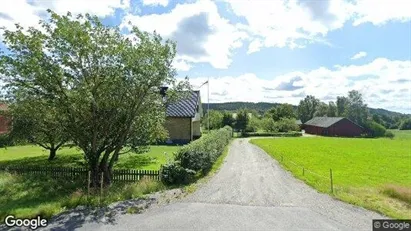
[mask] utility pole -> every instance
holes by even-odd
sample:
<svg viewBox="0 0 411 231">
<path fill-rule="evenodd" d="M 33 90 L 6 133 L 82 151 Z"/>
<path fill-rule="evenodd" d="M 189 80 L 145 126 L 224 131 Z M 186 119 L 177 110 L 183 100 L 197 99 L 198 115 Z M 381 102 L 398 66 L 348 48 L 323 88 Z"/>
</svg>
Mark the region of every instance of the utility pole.
<svg viewBox="0 0 411 231">
<path fill-rule="evenodd" d="M 207 82 L 208 87 L 207 85 L 208 91 L 208 98 L 207 113 L 207 118 L 208 122 L 207 120 L 208 128 L 208 134 L 210 131 L 210 127 L 209 112 L 210 99 L 209 88 L 209 84 L 210 86 L 209 80 L 209 76 Z"/>
</svg>

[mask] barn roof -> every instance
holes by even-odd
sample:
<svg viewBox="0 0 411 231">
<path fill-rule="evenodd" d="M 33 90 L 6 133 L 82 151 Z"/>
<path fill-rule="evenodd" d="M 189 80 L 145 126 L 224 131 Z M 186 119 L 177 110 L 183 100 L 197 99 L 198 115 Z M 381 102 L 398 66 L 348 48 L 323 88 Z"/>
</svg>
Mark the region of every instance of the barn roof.
<svg viewBox="0 0 411 231">
<path fill-rule="evenodd" d="M 181 99 L 176 102 L 169 104 L 166 109 L 166 116 L 169 117 L 195 117 L 196 111 L 197 111 L 197 107 L 199 103 L 199 99 L 200 95 L 199 91 L 190 91 L 187 96 Z"/>
<path fill-rule="evenodd" d="M 303 124 L 308 125 L 319 127 L 325 127 L 323 128 L 329 127 L 334 124 L 338 122 L 343 119 L 345 118 L 343 117 L 315 117 L 305 123 Z"/>
</svg>

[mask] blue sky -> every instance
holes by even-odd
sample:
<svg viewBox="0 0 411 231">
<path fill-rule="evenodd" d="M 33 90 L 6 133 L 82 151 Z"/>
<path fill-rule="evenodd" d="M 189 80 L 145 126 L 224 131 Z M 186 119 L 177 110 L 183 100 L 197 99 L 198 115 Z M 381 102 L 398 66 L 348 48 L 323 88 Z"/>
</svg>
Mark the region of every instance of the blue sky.
<svg viewBox="0 0 411 231">
<path fill-rule="evenodd" d="M 163 37 L 172 39 L 177 42 L 178 53 L 174 63 L 179 79 L 187 75 L 195 88 L 205 81 L 210 80 L 210 102 L 244 101 L 255 102 L 276 102 L 296 104 L 307 95 L 313 95 L 325 102 L 329 101 L 354 89 L 361 92 L 369 106 L 402 112 L 411 113 L 411 10 L 411 2 L 406 0 L 377 1 L 367 0 L 257 0 L 253 1 L 237 0 L 198 1 L 148 0 L 92 0 L 88 1 L 72 0 L 42 1 L 34 0 L 16 0 L 0 9 L 0 25 L 10 29 L 17 22 L 24 26 L 36 26 L 36 22 L 44 16 L 45 9 L 49 8 L 59 13 L 90 13 L 99 16 L 106 25 L 119 26 L 126 35 L 129 27 L 128 21 L 143 30 L 159 32 Z M 206 85 L 201 88 L 203 101 L 208 101 Z M 0 42 L 0 49 L 5 48 Z"/>
</svg>

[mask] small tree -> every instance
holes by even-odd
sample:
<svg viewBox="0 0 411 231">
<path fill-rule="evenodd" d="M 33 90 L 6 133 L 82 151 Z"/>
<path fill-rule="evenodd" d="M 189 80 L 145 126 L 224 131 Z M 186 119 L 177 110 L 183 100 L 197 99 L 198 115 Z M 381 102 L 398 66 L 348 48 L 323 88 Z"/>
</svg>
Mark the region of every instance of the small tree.
<svg viewBox="0 0 411 231">
<path fill-rule="evenodd" d="M 223 114 L 222 123 L 223 126 L 228 126 L 233 127 L 233 126 L 235 122 L 234 118 L 233 117 L 232 113 L 228 112 L 224 112 Z"/>
<path fill-rule="evenodd" d="M 244 109 L 238 110 L 235 122 L 235 128 L 240 131 L 243 132 L 244 132 L 247 127 L 249 120 L 248 111 Z"/>
<path fill-rule="evenodd" d="M 45 100 L 38 99 L 38 100 L 30 96 L 26 97 L 19 96 L 10 106 L 9 111 L 12 121 L 12 126 L 10 134 L 11 139 L 16 141 L 21 140 L 28 141 L 49 150 L 49 156 L 48 160 L 54 160 L 58 150 L 67 142 L 69 138 L 59 122 L 59 117 L 61 116 L 53 105 L 48 104 Z"/>
<path fill-rule="evenodd" d="M 222 121 L 223 119 L 223 115 L 220 111 L 214 110 L 209 110 L 204 118 L 206 118 L 207 119 L 203 119 L 202 122 L 203 127 L 208 127 L 208 122 L 210 123 L 209 125 L 210 129 L 218 129 L 224 126 L 223 125 Z M 209 118 L 207 117 L 210 116 Z"/>
</svg>

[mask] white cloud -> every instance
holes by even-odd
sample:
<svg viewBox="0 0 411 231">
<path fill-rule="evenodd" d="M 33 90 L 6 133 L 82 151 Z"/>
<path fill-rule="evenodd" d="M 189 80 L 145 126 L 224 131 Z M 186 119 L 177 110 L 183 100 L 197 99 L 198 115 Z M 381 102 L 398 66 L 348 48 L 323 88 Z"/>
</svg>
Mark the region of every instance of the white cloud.
<svg viewBox="0 0 411 231">
<path fill-rule="evenodd" d="M 353 25 L 357 26 L 358 25 L 369 22 L 375 25 L 382 25 L 390 21 L 394 21 L 405 22 L 411 20 L 411 2 L 406 0 L 381 0 L 377 1 L 371 0 L 357 0 L 353 7 L 355 18 Z"/>
<path fill-rule="evenodd" d="M 411 61 L 390 60 L 383 58 L 377 58 L 371 62 L 363 65 L 354 65 L 342 66 L 338 65 L 330 69 L 322 67 L 306 72 L 291 72 L 284 75 L 275 76 L 271 79 L 264 79 L 258 78 L 254 73 L 248 73 L 238 76 L 211 77 L 206 76 L 193 78 L 189 79 L 193 85 L 198 86 L 210 77 L 210 102 L 224 102 L 235 101 L 258 102 L 271 102 L 290 103 L 296 105 L 307 95 L 313 95 L 325 102 L 336 99 L 337 96 L 347 95 L 347 92 L 351 90 L 359 90 L 364 96 L 365 101 L 370 107 L 379 108 L 411 113 L 411 90 L 409 87 L 411 84 Z M 207 102 L 207 87 L 206 85 L 201 88 L 202 101 Z"/>
<path fill-rule="evenodd" d="M 169 4 L 169 0 L 143 0 L 143 5 L 152 6 L 161 6 L 165 7 Z"/>
<path fill-rule="evenodd" d="M 207 0 L 202 0 L 192 3 L 178 4 L 171 12 L 162 14 L 138 15 L 127 14 L 123 20 L 122 27 L 130 28 L 129 22 L 143 30 L 151 32 L 155 30 L 165 38 L 170 38 L 177 41 L 177 46 L 179 58 L 188 64 L 199 63 L 209 63 L 215 68 L 226 68 L 232 63 L 232 50 L 242 46 L 242 40 L 248 37 L 246 33 L 240 31 L 227 20 L 221 17 L 219 14 L 217 6 L 214 2 Z"/>
<path fill-rule="evenodd" d="M 305 41 L 332 45 L 325 39 L 327 34 L 331 31 L 342 28 L 347 22 L 352 21 L 354 26 L 369 22 L 375 25 L 381 25 L 389 21 L 408 22 L 411 18 L 411 1 L 401 0 L 381 0 L 377 1 L 371 0 L 364 0 L 350 1 L 338 0 L 304 1 L 300 0 L 280 1 L 265 1 L 225 0 L 228 4 L 232 12 L 237 15 L 246 19 L 247 24 L 242 26 L 252 36 L 247 53 L 252 53 L 258 51 L 264 47 L 278 47 L 301 48 L 305 47 Z"/>
<path fill-rule="evenodd" d="M 351 56 L 351 60 L 359 59 L 364 57 L 367 56 L 367 53 L 363 51 L 360 52 L 356 54 L 352 57 Z"/>
<path fill-rule="evenodd" d="M 32 1 L 22 0 L 15 0 L 9 4 L 2 4 L 0 11 L 0 27 L 4 27 L 11 30 L 15 29 L 14 24 L 18 23 L 25 28 L 31 26 L 38 26 L 38 22 L 46 15 L 46 10 L 50 9 L 60 14 L 65 14 L 69 10 L 72 14 L 87 13 L 103 17 L 115 14 L 115 9 L 128 9 L 130 6 L 130 0 L 99 0 L 98 2 L 94 1 L 72 0 L 45 1 L 37 0 Z"/>
</svg>

